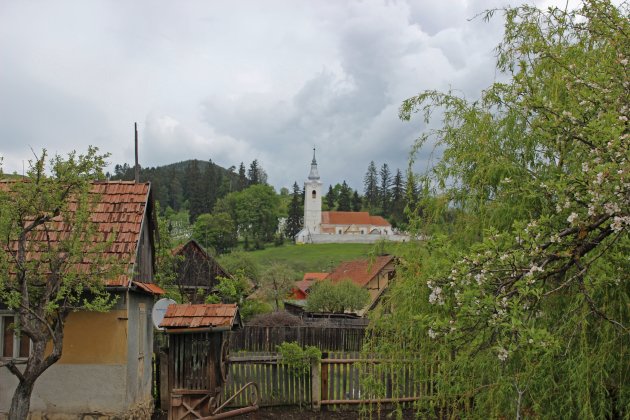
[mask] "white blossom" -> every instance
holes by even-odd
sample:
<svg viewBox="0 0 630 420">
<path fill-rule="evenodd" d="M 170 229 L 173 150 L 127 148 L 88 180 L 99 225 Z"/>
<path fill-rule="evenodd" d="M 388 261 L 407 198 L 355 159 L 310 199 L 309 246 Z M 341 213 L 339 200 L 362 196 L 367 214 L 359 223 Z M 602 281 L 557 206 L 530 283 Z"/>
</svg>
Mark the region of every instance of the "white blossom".
<svg viewBox="0 0 630 420">
<path fill-rule="evenodd" d="M 428 333 L 428 334 L 431 339 L 435 339 L 437 337 L 437 333 L 431 328 L 429 328 Z"/>
<path fill-rule="evenodd" d="M 574 212 L 573 212 L 568 216 L 567 221 L 571 224 L 573 224 L 574 221 L 577 220 L 578 216 L 578 214 Z"/>
<path fill-rule="evenodd" d="M 437 286 L 433 288 L 431 293 L 429 297 L 429 303 L 434 304 L 442 305 L 444 304 L 444 300 L 442 295 L 442 291 L 441 287 Z"/>
<path fill-rule="evenodd" d="M 500 348 L 498 351 L 498 355 L 496 356 L 500 359 L 499 360 L 503 362 L 506 361 L 509 355 L 509 351 L 504 348 Z"/>
</svg>

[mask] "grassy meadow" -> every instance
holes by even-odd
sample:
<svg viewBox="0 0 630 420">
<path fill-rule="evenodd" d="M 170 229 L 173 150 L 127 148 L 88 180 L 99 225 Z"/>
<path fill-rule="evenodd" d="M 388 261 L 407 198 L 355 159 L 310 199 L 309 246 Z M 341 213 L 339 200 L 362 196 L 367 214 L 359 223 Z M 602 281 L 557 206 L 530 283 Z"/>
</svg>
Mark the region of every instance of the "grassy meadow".
<svg viewBox="0 0 630 420">
<path fill-rule="evenodd" d="M 269 246 L 263 250 L 247 252 L 261 267 L 265 267 L 274 262 L 278 262 L 283 263 L 291 267 L 297 272 L 301 273 L 308 272 L 328 272 L 335 268 L 340 262 L 369 257 L 375 248 L 373 244 L 289 244 L 281 246 Z M 401 244 L 387 243 L 385 247 L 386 253 L 399 254 Z"/>
</svg>

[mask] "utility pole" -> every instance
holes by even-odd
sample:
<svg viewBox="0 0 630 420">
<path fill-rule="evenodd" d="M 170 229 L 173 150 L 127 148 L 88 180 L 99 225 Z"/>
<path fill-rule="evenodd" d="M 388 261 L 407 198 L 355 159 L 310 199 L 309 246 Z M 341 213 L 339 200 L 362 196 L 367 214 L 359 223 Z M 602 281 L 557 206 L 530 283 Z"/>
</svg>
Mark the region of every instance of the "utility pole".
<svg viewBox="0 0 630 420">
<path fill-rule="evenodd" d="M 134 176 L 135 183 L 139 183 L 140 179 L 140 167 L 138 161 L 138 137 L 137 122 L 134 122 L 135 140 L 135 165 L 134 169 L 135 177 Z"/>
</svg>

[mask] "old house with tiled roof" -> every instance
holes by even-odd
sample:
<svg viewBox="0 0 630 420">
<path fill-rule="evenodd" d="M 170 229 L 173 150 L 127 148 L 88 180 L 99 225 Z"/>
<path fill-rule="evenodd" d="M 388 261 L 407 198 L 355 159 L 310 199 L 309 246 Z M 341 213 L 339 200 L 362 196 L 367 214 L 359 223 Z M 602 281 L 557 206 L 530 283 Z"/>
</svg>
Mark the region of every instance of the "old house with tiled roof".
<svg viewBox="0 0 630 420">
<path fill-rule="evenodd" d="M 304 227 L 295 237 L 296 243 L 373 243 L 382 239 L 393 241 L 405 241 L 410 238 L 406 235 L 395 232 L 390 223 L 381 216 L 373 216 L 366 212 L 332 211 L 322 211 L 322 186 L 314 151 L 309 175 L 307 180 L 304 184 L 305 197 L 304 206 Z"/>
<path fill-rule="evenodd" d="M 190 303 L 203 303 L 207 297 L 218 283 L 220 277 L 229 278 L 230 274 L 195 240 L 189 240 L 189 241 L 173 249 L 172 253 L 178 258 L 176 262 L 176 274 L 175 283 L 179 289 L 181 295 L 186 297 Z"/>
<path fill-rule="evenodd" d="M 361 287 L 368 290 L 370 297 L 370 302 L 360 313 L 362 314 L 375 307 L 395 276 L 396 264 L 396 257 L 392 255 L 385 255 L 370 259 L 361 259 L 344 262 L 335 268 L 325 279 L 335 283 L 345 280 L 349 280 Z"/>
<path fill-rule="evenodd" d="M 87 414 L 123 418 L 149 418 L 153 408 L 151 391 L 152 379 L 152 354 L 153 332 L 151 313 L 155 296 L 164 293 L 154 282 L 154 251 L 156 224 L 150 183 L 114 182 L 93 182 L 90 193 L 99 195 L 100 199 L 89 215 L 99 235 L 94 236 L 107 246 L 105 253 L 121 261 L 125 268 L 124 273 L 106 281 L 106 287 L 118 300 L 108 312 L 93 312 L 77 311 L 68 316 L 64 330 L 64 345 L 61 359 L 42 374 L 35 384 L 31 399 L 31 412 L 35 415 L 53 416 L 57 418 L 78 418 Z M 19 358 L 28 356 L 28 341 L 20 340 L 11 327 L 13 314 L 0 307 L 0 321 L 2 358 Z M 0 419 L 8 410 L 17 379 L 3 368 L 0 372 Z M 47 240 L 56 240 L 49 232 L 60 235 L 73 227 L 63 221 L 49 229 Z M 88 259 L 84 268 L 89 271 L 91 267 Z"/>
<path fill-rule="evenodd" d="M 303 307 L 312 287 L 317 283 L 323 281 L 329 281 L 333 283 L 337 283 L 345 280 L 349 280 L 368 291 L 370 296 L 369 302 L 363 310 L 359 311 L 359 315 L 362 315 L 376 306 L 394 278 L 395 277 L 397 260 L 395 256 L 391 255 L 383 255 L 375 258 L 365 259 L 359 259 L 340 263 L 331 273 L 306 273 L 303 279 L 295 283 L 292 293 L 290 304 L 301 308 L 299 312 L 303 312 Z"/>
</svg>

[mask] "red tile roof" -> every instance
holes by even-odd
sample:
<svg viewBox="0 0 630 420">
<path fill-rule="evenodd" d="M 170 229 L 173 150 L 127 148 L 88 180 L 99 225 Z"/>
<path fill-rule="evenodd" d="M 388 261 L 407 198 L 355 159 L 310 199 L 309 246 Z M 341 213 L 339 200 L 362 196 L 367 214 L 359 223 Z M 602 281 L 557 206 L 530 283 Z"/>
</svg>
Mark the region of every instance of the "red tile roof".
<svg viewBox="0 0 630 420">
<path fill-rule="evenodd" d="M 175 305 L 169 305 L 162 321 L 160 327 L 168 329 L 179 328 L 232 328 L 236 323 L 240 324 L 240 316 L 238 312 L 238 308 L 236 304 L 177 304 Z"/>
<path fill-rule="evenodd" d="M 305 273 L 302 280 L 295 282 L 295 287 L 306 295 L 307 295 L 310 288 L 315 282 L 324 280 L 330 273 L 310 272 L 312 273 Z"/>
<path fill-rule="evenodd" d="M 90 219 L 95 225 L 95 231 L 102 235 L 95 235 L 95 240 L 111 243 L 103 254 L 107 257 L 112 257 L 128 263 L 127 273 L 133 273 L 133 267 L 136 262 L 137 252 L 149 199 L 150 183 L 136 183 L 128 181 L 96 181 L 92 183 L 91 194 L 97 194 L 99 198 L 90 215 Z M 57 242 L 69 236 L 72 226 L 59 218 L 55 219 L 44 228 L 35 230 L 32 236 L 33 243 Z M 131 280 L 131 274 L 122 274 L 105 282 L 109 286 L 128 287 Z M 89 272 L 91 268 L 88 256 L 78 266 L 78 270 Z M 0 189 L 8 191 L 10 182 L 20 181 L 0 181 Z M 70 199 L 69 204 L 69 210 L 74 211 L 77 207 L 76 201 Z M 28 254 L 26 258 L 37 258 L 38 252 Z"/>
<path fill-rule="evenodd" d="M 342 263 L 326 278 L 334 283 L 348 279 L 352 281 L 356 284 L 362 287 L 369 283 L 384 267 L 392 261 L 395 257 L 391 255 L 387 255 L 377 257 L 373 260 L 366 259 L 356 260 Z"/>
<path fill-rule="evenodd" d="M 362 225 L 385 226 L 390 226 L 389 222 L 380 216 L 372 216 L 367 212 L 355 212 L 333 211 L 322 211 L 322 224 L 347 225 Z"/>
<path fill-rule="evenodd" d="M 327 277 L 329 273 L 319 272 L 308 272 L 304 274 L 303 279 L 304 280 L 323 280 Z"/>
</svg>

